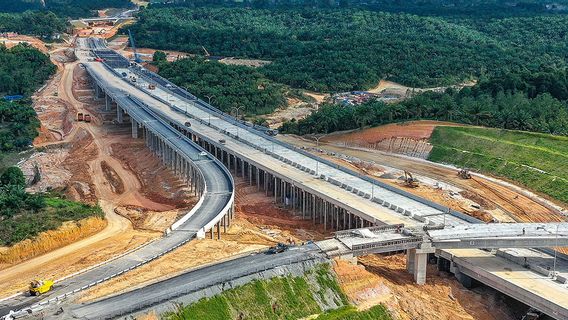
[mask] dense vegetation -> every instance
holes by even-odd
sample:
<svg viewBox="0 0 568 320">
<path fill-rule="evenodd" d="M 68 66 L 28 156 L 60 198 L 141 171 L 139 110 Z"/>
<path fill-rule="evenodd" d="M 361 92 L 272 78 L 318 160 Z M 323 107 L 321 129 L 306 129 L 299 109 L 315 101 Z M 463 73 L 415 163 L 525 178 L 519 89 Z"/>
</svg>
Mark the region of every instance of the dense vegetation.
<svg viewBox="0 0 568 320">
<path fill-rule="evenodd" d="M 549 15 L 500 19 L 466 19 L 430 17 L 355 9 L 253 9 L 231 8 L 165 8 L 146 9 L 139 14 L 140 20 L 132 29 L 136 33 L 139 46 L 180 50 L 200 54 L 204 45 L 211 54 L 269 59 L 274 62 L 258 70 L 273 80 L 296 87 L 320 91 L 342 91 L 368 88 L 375 85 L 379 79 L 386 78 L 411 86 L 423 86 L 453 84 L 468 79 L 515 70 L 538 70 L 543 67 L 565 68 L 567 53 L 568 15 Z"/>
<path fill-rule="evenodd" d="M 50 61 L 48 56 L 42 53 L 38 50 L 26 44 L 21 44 L 9 49 L 7 49 L 4 45 L 0 44 L 0 95 L 11 94 L 15 94 L 30 95 L 54 73 L 56 68 Z"/>
<path fill-rule="evenodd" d="M 97 216 L 102 218 L 104 216 L 100 208 L 65 200 L 54 194 L 33 194 L 25 192 L 25 179 L 20 169 L 16 167 L 10 167 L 4 171 L 0 177 L 0 245 L 10 245 L 28 238 L 32 238 L 41 232 L 58 228 L 63 222 L 83 219 L 92 216 Z"/>
<path fill-rule="evenodd" d="M 322 313 L 317 319 L 329 320 L 334 319 L 348 319 L 357 320 L 362 319 L 385 320 L 392 319 L 383 306 L 377 306 L 365 312 L 358 312 L 348 306 L 347 299 L 341 290 L 333 274 L 329 269 L 329 265 L 325 264 L 317 267 L 313 270 L 309 271 L 302 277 L 278 277 L 267 280 L 257 280 L 240 287 L 228 290 L 211 298 L 206 298 L 181 309 L 177 312 L 168 314 L 164 317 L 171 320 L 184 319 L 294 319 L 306 318 L 311 315 Z M 323 301 L 335 296 L 334 303 L 344 307 L 324 313 L 318 301 Z"/>
<path fill-rule="evenodd" d="M 22 34 L 33 35 L 47 38 L 51 37 L 55 34 L 65 32 L 67 27 L 65 21 L 53 13 L 48 11 L 29 11 L 22 13 L 0 13 L 0 32 L 16 32 Z"/>
<path fill-rule="evenodd" d="M 44 10 L 53 12 L 62 17 L 70 17 L 74 18 L 91 16 L 95 14 L 95 10 L 109 8 L 122 8 L 132 6 L 132 3 L 128 0 L 53 0 L 43 0 L 43 4 L 41 0 L 0 0 L 0 12 L 5 12 L 20 13 L 29 10 Z"/>
<path fill-rule="evenodd" d="M 568 137 L 563 137 L 532 133 L 480 128 L 436 127 L 430 140 L 434 147 L 428 159 L 433 161 L 452 164 L 462 167 L 474 168 L 483 172 L 503 176 L 539 192 L 564 202 L 568 204 Z"/>
<path fill-rule="evenodd" d="M 158 53 L 154 56 L 158 62 L 159 74 L 169 79 L 178 85 L 183 87 L 205 101 L 209 101 L 209 96 L 213 105 L 224 111 L 231 112 L 233 107 L 243 107 L 239 112 L 251 115 L 268 113 L 285 104 L 284 91 L 283 86 L 270 81 L 255 69 L 244 66 L 227 65 L 214 61 L 207 61 L 201 58 L 190 58 L 182 59 L 172 63 L 165 61 L 163 55 Z"/>
<path fill-rule="evenodd" d="M 300 121 L 289 121 L 283 125 L 282 131 L 295 134 L 324 133 L 386 123 L 416 119 L 430 119 L 450 121 L 492 127 L 549 133 L 559 135 L 568 135 L 568 107 L 565 101 L 568 97 L 568 79 L 565 72 L 551 72 L 527 73 L 510 73 L 481 81 L 472 88 L 465 88 L 460 91 L 449 89 L 443 93 L 427 92 L 399 103 L 390 104 L 374 101 L 357 106 L 327 105 Z"/>
<path fill-rule="evenodd" d="M 19 45 L 9 49 L 0 44 L 0 96 L 11 94 L 19 94 L 28 96 L 54 73 L 56 69 L 47 56 L 36 49 L 26 45 Z M 2 153 L 14 151 L 20 151 L 26 149 L 37 135 L 37 129 L 39 126 L 39 122 L 36 117 L 36 113 L 30 105 L 29 98 L 18 102 L 8 102 L 2 99 L 0 102 L 0 159 L 2 159 Z"/>
</svg>

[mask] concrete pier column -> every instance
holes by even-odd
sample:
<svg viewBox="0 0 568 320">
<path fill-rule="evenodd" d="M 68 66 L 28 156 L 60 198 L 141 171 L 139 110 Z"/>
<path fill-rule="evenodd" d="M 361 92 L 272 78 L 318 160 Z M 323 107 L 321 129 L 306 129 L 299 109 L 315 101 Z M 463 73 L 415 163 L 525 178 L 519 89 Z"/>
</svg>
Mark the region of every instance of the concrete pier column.
<svg viewBox="0 0 568 320">
<path fill-rule="evenodd" d="M 425 284 L 426 280 L 426 276 L 427 262 L 428 253 L 422 252 L 421 252 L 419 248 L 416 252 L 414 260 L 414 279 L 417 284 L 421 285 Z"/>
<path fill-rule="evenodd" d="M 217 229 L 217 239 L 219 240 L 221 239 L 220 226 L 220 220 L 219 223 L 218 221 L 216 225 Z"/>
<path fill-rule="evenodd" d="M 324 227 L 324 231 L 328 230 L 327 229 L 327 223 L 328 207 L 327 202 L 324 202 L 324 222 L 323 220 Z"/>
<path fill-rule="evenodd" d="M 117 104 L 117 122 L 119 123 L 123 123 L 123 113 L 121 108 Z"/>
<path fill-rule="evenodd" d="M 137 122 L 133 119 L 131 117 L 132 131 L 132 137 L 134 138 L 138 138 L 138 126 Z"/>
<path fill-rule="evenodd" d="M 100 96 L 100 92 L 101 90 L 97 83 L 96 82 L 94 83 L 95 87 L 95 100 L 99 100 L 98 99 Z"/>
<path fill-rule="evenodd" d="M 407 272 L 412 274 L 414 272 L 414 268 L 415 260 L 416 249 L 408 249 L 406 252 L 406 268 Z"/>
<path fill-rule="evenodd" d="M 111 100 L 108 94 L 105 94 L 105 111 L 110 111 Z"/>
<path fill-rule="evenodd" d="M 252 186 L 253 179 L 252 174 L 252 168 L 251 164 L 248 164 L 248 169 L 249 181 L 249 185 Z"/>
</svg>

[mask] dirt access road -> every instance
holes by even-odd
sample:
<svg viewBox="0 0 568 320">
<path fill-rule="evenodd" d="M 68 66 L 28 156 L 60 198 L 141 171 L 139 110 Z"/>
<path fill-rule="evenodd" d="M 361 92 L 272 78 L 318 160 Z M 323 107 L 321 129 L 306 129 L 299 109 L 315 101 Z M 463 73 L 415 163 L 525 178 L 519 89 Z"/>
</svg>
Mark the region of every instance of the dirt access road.
<svg viewBox="0 0 568 320">
<path fill-rule="evenodd" d="M 88 91 L 81 87 L 84 82 L 77 62 L 60 63 L 59 72 L 38 99 L 46 95 L 51 97 L 43 108 L 47 110 L 51 107 L 63 108 L 64 112 L 48 113 L 41 120 L 43 125 L 60 129 L 41 131 L 45 139 L 39 139 L 37 146 L 64 148 L 69 154 L 61 164 L 62 170 L 69 172 L 69 181 L 63 181 L 67 195 L 79 201 L 98 202 L 105 214 L 108 224 L 103 230 L 94 235 L 18 264 L 6 267 L 0 274 L 0 281 L 4 284 L 0 294 L 4 296 L 20 292 L 27 287 L 29 280 L 35 278 L 43 278 L 58 279 L 110 258 L 160 236 L 162 232 L 148 231 L 151 227 L 140 230 L 134 230 L 130 221 L 116 213 L 116 208 L 130 206 L 158 212 L 191 206 L 189 202 L 183 202 L 163 196 L 157 197 L 147 197 L 149 185 L 144 185 L 140 180 L 147 181 L 156 178 L 151 174 L 159 174 L 171 181 L 162 181 L 165 187 L 180 197 L 185 197 L 182 184 L 169 172 L 164 172 L 159 161 L 150 162 L 150 166 L 158 166 L 158 168 L 147 168 L 146 176 L 132 171 L 126 158 L 117 156 L 111 147 L 116 144 L 127 147 L 139 143 L 130 137 L 128 132 L 109 124 L 104 124 L 100 116 L 92 111 L 97 107 L 93 101 L 79 94 Z M 73 121 L 77 112 L 91 113 L 94 119 L 90 124 Z M 145 157 L 153 159 L 149 150 Z M 116 189 L 117 181 L 123 188 Z M 56 176 L 49 180 L 62 180 Z M 109 180 L 109 172 L 113 179 Z"/>
<path fill-rule="evenodd" d="M 466 180 L 459 178 L 456 171 L 434 163 L 374 150 L 343 147 L 319 141 L 319 149 L 351 156 L 364 160 L 386 165 L 401 170 L 405 170 L 455 186 L 467 191 L 475 198 L 484 200 L 508 213 L 513 220 L 519 222 L 549 222 L 566 221 L 565 217 L 558 212 L 547 207 L 515 190 L 492 181 L 478 177 Z M 280 139 L 301 147 L 316 147 L 315 142 L 294 136 L 280 136 Z"/>
</svg>

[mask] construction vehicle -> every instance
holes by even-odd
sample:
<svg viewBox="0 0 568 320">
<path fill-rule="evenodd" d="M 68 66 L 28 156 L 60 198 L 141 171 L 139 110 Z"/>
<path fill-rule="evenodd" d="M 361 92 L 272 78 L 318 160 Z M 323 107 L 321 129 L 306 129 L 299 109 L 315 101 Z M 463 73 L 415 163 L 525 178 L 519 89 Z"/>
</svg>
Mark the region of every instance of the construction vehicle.
<svg viewBox="0 0 568 320">
<path fill-rule="evenodd" d="M 281 253 L 288 250 L 289 248 L 289 246 L 283 243 L 278 243 L 277 245 L 269 248 L 266 253 L 269 254 L 274 254 Z"/>
<path fill-rule="evenodd" d="M 472 177 L 468 169 L 462 169 L 458 171 L 458 176 L 463 179 L 471 179 Z"/>
<path fill-rule="evenodd" d="M 82 113 L 78 113 L 77 116 L 77 121 L 84 121 L 84 114 Z"/>
<path fill-rule="evenodd" d="M 269 129 L 265 131 L 267 135 L 272 136 L 276 136 L 278 134 L 278 130 L 276 129 Z"/>
<path fill-rule="evenodd" d="M 415 179 L 413 177 L 411 173 L 405 170 L 404 173 L 404 182 L 405 186 L 410 188 L 414 188 L 418 187 L 418 181 Z"/>
<path fill-rule="evenodd" d="M 153 90 L 157 87 L 153 84 L 149 84 L 148 87 L 149 90 Z"/>
<path fill-rule="evenodd" d="M 37 296 L 45 293 L 51 290 L 53 286 L 54 282 L 51 280 L 33 280 L 30 284 L 29 289 L 30 295 L 35 296 Z"/>
<path fill-rule="evenodd" d="M 86 123 L 90 123 L 91 121 L 91 116 L 89 114 L 85 114 L 84 116 L 84 120 Z"/>
</svg>

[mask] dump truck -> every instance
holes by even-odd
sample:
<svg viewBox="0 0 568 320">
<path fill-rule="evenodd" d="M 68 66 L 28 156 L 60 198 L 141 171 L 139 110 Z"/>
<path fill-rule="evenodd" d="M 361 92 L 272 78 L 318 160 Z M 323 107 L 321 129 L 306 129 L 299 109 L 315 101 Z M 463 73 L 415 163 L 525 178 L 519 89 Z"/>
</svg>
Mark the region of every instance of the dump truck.
<svg viewBox="0 0 568 320">
<path fill-rule="evenodd" d="M 37 296 L 45 293 L 51 290 L 53 286 L 54 282 L 51 280 L 33 280 L 30 284 L 29 289 L 30 295 L 35 296 Z"/>
<path fill-rule="evenodd" d="M 84 117 L 84 121 L 88 123 L 92 122 L 91 121 L 91 116 L 89 114 L 85 114 Z"/>
<path fill-rule="evenodd" d="M 82 113 L 78 113 L 77 116 L 77 121 L 83 121 L 84 119 L 84 114 Z"/>
</svg>

